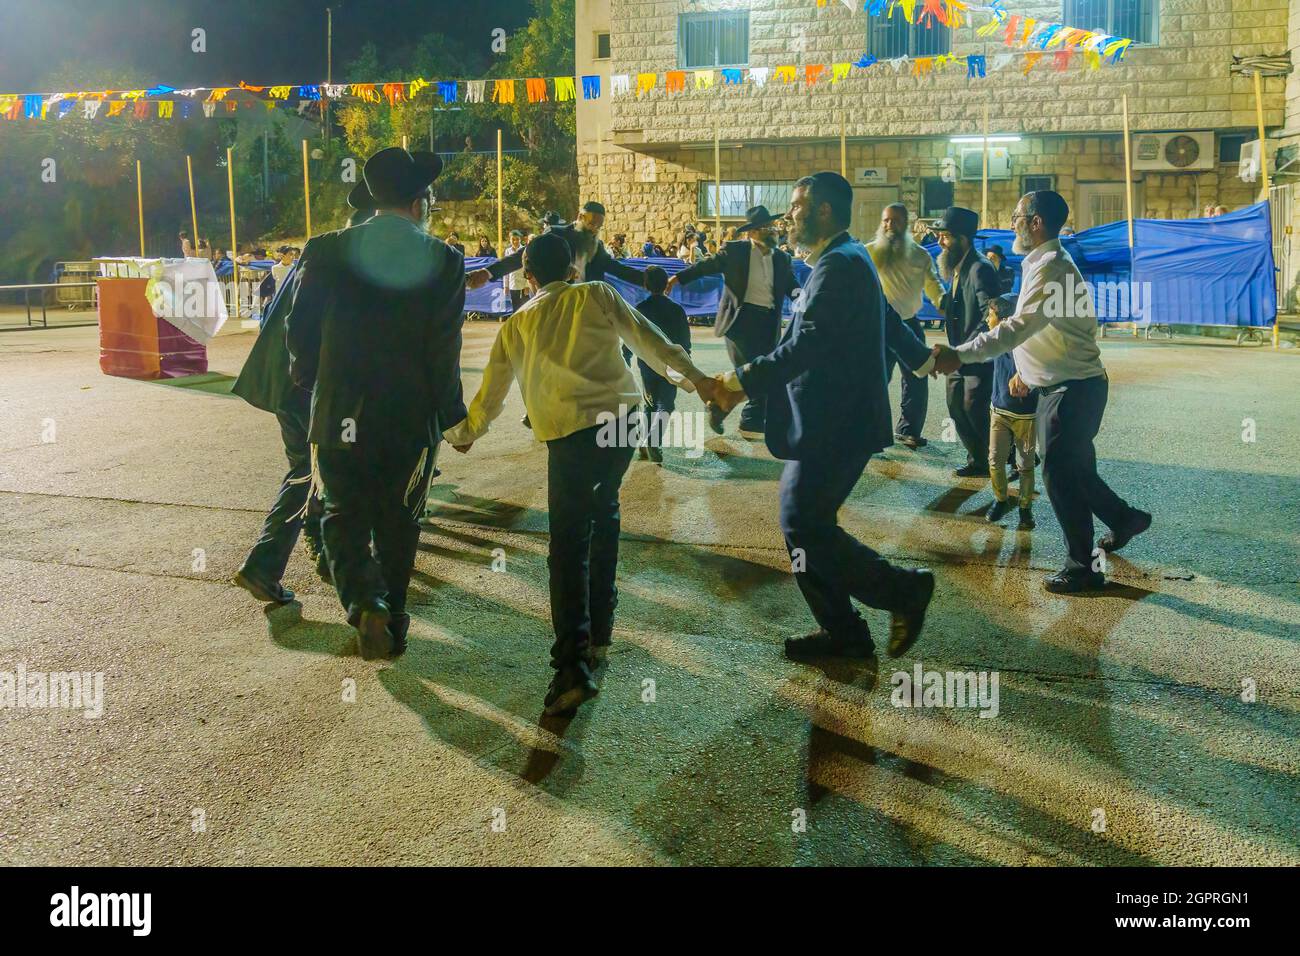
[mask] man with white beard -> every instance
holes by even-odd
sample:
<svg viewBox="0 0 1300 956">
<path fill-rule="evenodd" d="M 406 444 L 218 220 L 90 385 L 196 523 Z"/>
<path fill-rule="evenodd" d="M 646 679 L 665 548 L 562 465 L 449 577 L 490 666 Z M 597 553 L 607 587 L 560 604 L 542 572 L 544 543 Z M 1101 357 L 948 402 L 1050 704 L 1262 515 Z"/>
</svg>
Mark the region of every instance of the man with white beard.
<svg viewBox="0 0 1300 956">
<path fill-rule="evenodd" d="M 924 341 L 924 330 L 916 316 L 922 305 L 922 295 L 928 297 L 936 309 L 941 309 L 943 293 L 933 259 L 912 237 L 908 229 L 908 211 L 903 203 L 893 203 L 884 208 L 875 239 L 866 246 L 879 275 L 887 305 L 918 338 Z M 924 371 L 902 368 L 900 413 L 895 429 L 894 441 L 914 449 L 927 444 L 921 433 L 927 416 L 929 388 Z M 886 377 L 890 379 L 898 357 L 888 350 Z"/>
<path fill-rule="evenodd" d="M 1153 516 L 1124 502 L 1098 474 L 1094 443 L 1107 402 L 1109 385 L 1097 342 L 1096 310 L 1078 267 L 1058 241 L 1070 211 L 1064 199 L 1055 191 L 1037 191 L 1022 196 L 1011 219 L 1015 237 L 1014 252 L 1022 255 L 1022 286 L 1014 315 L 955 347 L 935 345 L 935 370 L 944 375 L 971 363 L 984 363 L 1012 349 L 1022 383 L 1039 391 L 1036 426 L 1048 496 L 1066 540 L 1068 555 L 1065 568 L 1044 580 L 1045 589 L 1053 593 L 1075 593 L 1100 590 L 1105 587 L 1104 562 L 1096 552 L 1114 552 L 1150 527 Z M 1093 546 L 1094 514 L 1110 528 Z"/>
</svg>

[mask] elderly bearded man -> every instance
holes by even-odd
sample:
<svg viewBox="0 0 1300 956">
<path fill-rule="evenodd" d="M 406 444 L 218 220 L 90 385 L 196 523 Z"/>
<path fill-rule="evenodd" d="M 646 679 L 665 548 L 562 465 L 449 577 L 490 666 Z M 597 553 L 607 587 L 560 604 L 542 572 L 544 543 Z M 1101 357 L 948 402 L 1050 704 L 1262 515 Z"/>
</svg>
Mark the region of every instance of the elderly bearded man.
<svg viewBox="0 0 1300 956">
<path fill-rule="evenodd" d="M 924 341 L 924 331 L 916 316 L 921 308 L 923 294 L 942 312 L 944 291 L 940 284 L 933 259 L 912 237 L 908 228 L 908 211 L 903 203 L 893 203 L 885 207 L 875 238 L 867 247 L 880 279 L 887 305 L 918 338 Z M 913 449 L 928 444 L 921 435 L 928 409 L 929 385 L 921 369 L 901 370 L 901 393 L 900 413 L 895 429 L 895 441 Z M 887 379 L 892 377 L 893 366 L 900 363 L 891 349 L 887 354 Z"/>
<path fill-rule="evenodd" d="M 1037 191 L 1021 197 L 1011 221 L 1016 235 L 1013 252 L 1023 255 L 1021 292 L 1013 315 L 954 349 L 935 346 L 935 369 L 948 374 L 968 363 L 984 363 L 1012 349 L 1022 383 L 1039 391 L 1036 427 L 1048 497 L 1066 539 L 1068 555 L 1065 567 L 1043 582 L 1048 592 L 1065 593 L 1100 590 L 1106 585 L 1101 562 L 1093 564 L 1093 515 L 1098 517 L 1111 529 L 1095 543 L 1099 551 L 1116 551 L 1150 526 L 1153 516 L 1127 504 L 1098 476 L 1094 443 L 1108 399 L 1108 379 L 1097 342 L 1097 324 L 1091 294 L 1079 296 L 1073 291 L 1086 288 L 1080 271 L 1058 240 L 1070 211 L 1064 199 L 1055 191 Z"/>
</svg>

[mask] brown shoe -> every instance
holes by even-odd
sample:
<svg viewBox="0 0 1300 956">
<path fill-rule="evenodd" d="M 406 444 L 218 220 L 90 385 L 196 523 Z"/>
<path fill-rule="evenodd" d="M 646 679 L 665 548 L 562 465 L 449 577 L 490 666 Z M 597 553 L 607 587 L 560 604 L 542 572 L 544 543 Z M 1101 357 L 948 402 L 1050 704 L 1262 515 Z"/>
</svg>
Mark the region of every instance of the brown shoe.
<svg viewBox="0 0 1300 956">
<path fill-rule="evenodd" d="M 357 624 L 359 649 L 361 657 L 366 660 L 377 660 L 391 657 L 393 649 L 393 638 L 388 629 L 392 615 L 384 601 L 375 600 L 372 604 L 361 611 Z"/>
<path fill-rule="evenodd" d="M 905 600 L 903 606 L 891 612 L 890 639 L 886 650 L 890 657 L 898 657 L 907 651 L 915 642 L 920 635 L 929 604 L 932 599 L 935 586 L 934 574 L 928 569 L 920 569 L 904 573 L 914 578 L 913 588 Z"/>
</svg>

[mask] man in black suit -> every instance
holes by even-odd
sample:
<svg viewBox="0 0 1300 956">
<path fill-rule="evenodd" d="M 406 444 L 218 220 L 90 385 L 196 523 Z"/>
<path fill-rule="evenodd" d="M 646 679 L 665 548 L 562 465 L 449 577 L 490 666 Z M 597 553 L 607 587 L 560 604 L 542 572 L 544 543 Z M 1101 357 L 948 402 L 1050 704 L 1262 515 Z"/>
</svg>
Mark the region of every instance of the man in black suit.
<svg viewBox="0 0 1300 956">
<path fill-rule="evenodd" d="M 569 246 L 573 261 L 573 266 L 580 281 L 603 281 L 608 273 L 639 287 L 644 287 L 644 273 L 612 257 L 598 236 L 605 217 L 605 206 L 594 200 L 584 204 L 576 222 L 566 224 L 555 212 L 548 212 L 540 219 L 546 233 L 558 234 Z M 472 290 L 521 268 L 524 263 L 522 249 L 470 274 L 467 278 L 468 288 Z"/>
<path fill-rule="evenodd" d="M 394 147 L 378 152 L 364 164 L 364 183 L 379 214 L 364 224 L 311 239 L 300 260 L 296 294 L 286 323 L 291 377 L 300 387 L 313 390 L 309 436 L 324 494 L 323 536 L 330 569 L 350 623 L 359 630 L 361 655 L 368 660 L 402 652 L 409 623 L 405 603 L 430 476 L 443 425 L 465 417 L 459 366 L 464 287 L 463 257 L 426 231 L 434 180 L 442 168 L 438 156 Z"/>
<path fill-rule="evenodd" d="M 935 585 L 930 570 L 908 570 L 894 566 L 839 527 L 836 514 L 853 489 L 871 455 L 893 443 L 885 369 L 888 336 L 883 292 L 867 249 L 848 235 L 853 201 L 852 186 L 835 172 L 821 172 L 797 181 L 790 213 L 796 240 L 811 250 L 812 269 L 791 323 L 777 347 L 721 377 L 713 402 L 724 413 L 750 395 L 768 398 L 766 442 L 773 455 L 786 460 L 780 483 L 780 522 L 799 587 L 820 627 L 815 633 L 786 640 L 786 656 L 796 659 L 824 656 L 867 657 L 875 651 L 868 628 L 850 600 L 891 611 L 889 655 L 901 655 L 918 638 Z M 924 366 L 919 353 L 899 339 L 895 349 L 912 368 Z M 900 321 L 893 327 L 912 337 L 914 345 L 926 348 Z"/>
<path fill-rule="evenodd" d="M 792 297 L 799 285 L 793 271 L 791 256 L 776 248 L 776 223 L 781 218 L 771 214 L 764 205 L 748 209 L 747 221 L 735 229 L 736 236 L 747 233 L 749 237 L 727 242 L 721 251 L 670 277 L 668 293 L 678 284 L 688 284 L 703 276 L 723 274 L 724 284 L 713 329 L 715 336 L 724 337 L 732 364 L 737 368 L 754 358 L 770 351 L 777 343 L 784 300 Z M 759 397 L 749 401 L 741 411 L 740 431 L 757 436 L 765 430 L 765 411 L 763 399 Z"/>
<path fill-rule="evenodd" d="M 934 228 L 942 250 L 937 261 L 941 277 L 952 285 L 950 291 L 942 300 L 948 344 L 954 348 L 972 340 L 983 332 L 989 307 L 1000 298 L 1000 284 L 996 268 L 975 249 L 973 241 L 979 226 L 978 214 L 969 209 L 954 206 L 947 209 Z M 993 384 L 993 365 L 992 361 L 962 366 L 947 377 L 947 407 L 959 437 L 968 454 L 967 464 L 953 471 L 955 477 L 988 477 L 988 445 L 990 430 L 990 406 Z"/>
</svg>

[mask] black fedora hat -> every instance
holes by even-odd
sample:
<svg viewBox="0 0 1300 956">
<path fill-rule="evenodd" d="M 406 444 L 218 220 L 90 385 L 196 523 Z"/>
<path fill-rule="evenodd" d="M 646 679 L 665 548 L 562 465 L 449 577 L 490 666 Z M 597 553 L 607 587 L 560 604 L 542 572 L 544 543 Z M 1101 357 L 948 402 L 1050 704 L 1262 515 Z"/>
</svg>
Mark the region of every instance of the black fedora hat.
<svg viewBox="0 0 1300 956">
<path fill-rule="evenodd" d="M 372 211 L 376 208 L 374 200 L 363 178 L 362 181 L 358 182 L 350 192 L 347 198 L 348 205 L 353 209 L 359 211 Z"/>
<path fill-rule="evenodd" d="M 546 211 L 538 222 L 549 229 L 560 227 L 567 225 L 564 219 L 554 211 Z"/>
<path fill-rule="evenodd" d="M 734 233 L 738 234 L 750 230 L 763 227 L 780 220 L 781 216 L 773 215 L 763 204 L 747 209 L 747 221 L 734 228 Z"/>
<path fill-rule="evenodd" d="M 400 206 L 414 199 L 435 180 L 442 170 L 442 161 L 435 153 L 422 151 L 412 153 L 400 147 L 389 147 L 376 153 L 367 160 L 363 169 L 364 184 L 376 208 Z"/>
<path fill-rule="evenodd" d="M 938 222 L 932 228 L 935 232 L 943 231 L 962 235 L 973 239 L 979 227 L 979 216 L 975 211 L 964 207 L 952 206 L 945 210 Z"/>
</svg>

